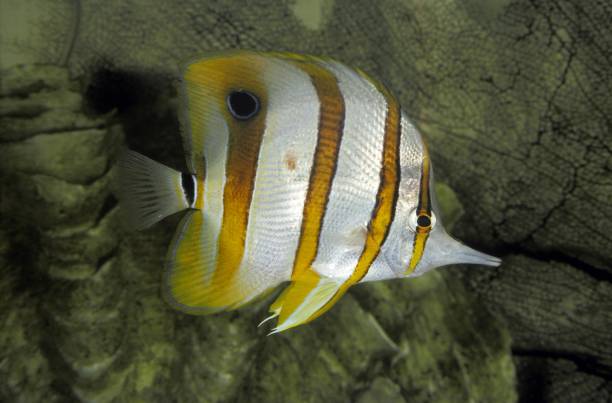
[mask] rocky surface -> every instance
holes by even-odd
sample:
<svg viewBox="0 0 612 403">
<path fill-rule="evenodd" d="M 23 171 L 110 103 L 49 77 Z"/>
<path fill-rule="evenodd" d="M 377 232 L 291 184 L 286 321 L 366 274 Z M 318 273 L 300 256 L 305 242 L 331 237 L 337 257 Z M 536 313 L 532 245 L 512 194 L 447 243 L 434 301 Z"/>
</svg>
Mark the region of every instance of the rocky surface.
<svg viewBox="0 0 612 403">
<path fill-rule="evenodd" d="M 131 127 L 129 114 L 123 124 L 117 114 L 91 115 L 92 103 L 85 100 L 65 69 L 47 66 L 16 68 L 5 73 L 3 140 L 0 150 L 0 165 L 5 173 L 2 182 L 2 311 L 5 315 L 0 343 L 5 354 L 0 369 L 2 399 L 9 401 L 167 401 L 170 395 L 179 401 L 335 401 L 385 399 L 398 401 L 515 400 L 514 373 L 508 331 L 466 291 L 461 281 L 438 273 L 408 283 L 364 285 L 348 296 L 329 314 L 310 325 L 269 338 L 269 326 L 256 327 L 266 313 L 271 298 L 240 311 L 208 317 L 189 316 L 170 310 L 160 298 L 159 288 L 164 252 L 176 224 L 176 217 L 138 235 L 121 230 L 116 202 L 111 194 L 112 161 L 123 140 L 122 127 Z M 462 209 L 449 186 L 438 184 L 442 203 L 452 225 Z M 15 135 L 14 127 L 27 127 L 28 136 Z M 32 112 L 25 117 L 15 105 L 27 105 Z M 41 124 L 40 113 L 50 116 L 48 126 Z M 83 127 L 70 122 L 87 122 Z"/>
<path fill-rule="evenodd" d="M 0 268 L 0 313 L 0 400 L 13 401 L 431 401 L 609 401 L 612 397 L 612 231 L 611 53 L 610 8 L 605 2 L 568 0 L 461 0 L 314 1 L 307 8 L 304 1 L 243 3 L 226 1 L 167 3 L 82 2 L 39 4 L 47 17 L 34 25 L 37 33 L 28 49 L 38 61 L 65 66 L 22 66 L 2 72 L 0 94 Z M 333 56 L 378 76 L 399 94 L 402 103 L 430 143 L 437 179 L 444 182 L 442 202 L 446 214 L 455 222 L 453 232 L 469 244 L 505 258 L 500 269 L 460 268 L 438 271 L 416 280 L 356 286 L 330 313 L 305 327 L 270 338 L 257 324 L 265 314 L 268 300 L 233 313 L 196 318 L 171 311 L 158 296 L 163 253 L 177 221 L 171 219 L 144 233 L 128 234 L 119 230 L 109 184 L 111 162 L 117 147 L 123 143 L 179 168 L 182 164 L 173 83 L 181 62 L 209 50 L 235 47 L 297 51 Z"/>
</svg>

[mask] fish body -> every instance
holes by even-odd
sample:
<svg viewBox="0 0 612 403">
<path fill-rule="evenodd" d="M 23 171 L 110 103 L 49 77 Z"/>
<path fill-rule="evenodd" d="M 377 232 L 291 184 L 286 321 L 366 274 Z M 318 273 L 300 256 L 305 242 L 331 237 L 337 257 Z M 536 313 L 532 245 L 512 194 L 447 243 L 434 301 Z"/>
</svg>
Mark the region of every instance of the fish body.
<svg viewBox="0 0 612 403">
<path fill-rule="evenodd" d="M 402 110 L 396 97 L 383 85 L 362 72 L 334 60 L 293 54 L 232 51 L 215 54 L 188 64 L 182 74 L 182 135 L 189 172 L 181 173 L 129 150 L 119 160 L 120 200 L 133 224 L 142 229 L 173 213 L 186 210 L 168 251 L 163 293 L 170 306 L 192 314 L 206 314 L 238 308 L 283 283 L 290 283 L 270 307 L 271 318 L 279 318 L 274 333 L 308 322 L 328 310 L 354 283 L 417 276 L 439 266 L 456 263 L 472 263 L 496 266 L 500 260 L 469 249 L 446 234 L 439 217 L 433 189 L 433 173 L 428 151 L 419 133 Z"/>
</svg>

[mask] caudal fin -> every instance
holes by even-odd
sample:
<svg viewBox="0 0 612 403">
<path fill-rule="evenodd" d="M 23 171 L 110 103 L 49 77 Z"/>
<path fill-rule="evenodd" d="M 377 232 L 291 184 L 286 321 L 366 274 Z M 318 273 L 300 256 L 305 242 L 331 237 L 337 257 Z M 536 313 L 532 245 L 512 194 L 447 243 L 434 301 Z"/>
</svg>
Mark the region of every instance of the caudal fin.
<svg viewBox="0 0 612 403">
<path fill-rule="evenodd" d="M 194 176 L 190 174 L 185 174 L 157 162 L 139 153 L 126 149 L 120 155 L 117 164 L 118 169 L 117 176 L 117 193 L 125 221 L 128 227 L 136 229 L 143 229 L 148 227 L 168 216 L 193 206 L 196 182 Z"/>
</svg>

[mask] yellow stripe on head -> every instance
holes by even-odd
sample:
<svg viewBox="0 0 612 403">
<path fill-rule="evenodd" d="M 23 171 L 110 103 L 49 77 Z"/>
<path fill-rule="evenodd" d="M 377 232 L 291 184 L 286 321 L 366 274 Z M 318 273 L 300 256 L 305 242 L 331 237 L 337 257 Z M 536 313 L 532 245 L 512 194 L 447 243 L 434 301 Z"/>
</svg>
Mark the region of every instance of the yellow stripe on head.
<svg viewBox="0 0 612 403">
<path fill-rule="evenodd" d="M 218 101 L 222 109 L 226 114 L 230 133 L 226 169 L 226 181 L 223 197 L 223 219 L 218 241 L 218 253 L 216 269 L 212 281 L 212 288 L 218 290 L 219 299 L 230 304 L 235 297 L 229 295 L 241 292 L 236 288 L 234 278 L 240 266 L 244 253 L 250 206 L 252 198 L 259 153 L 265 129 L 267 109 L 267 89 L 262 79 L 265 66 L 264 58 L 255 54 L 248 54 L 224 59 L 215 66 L 215 72 L 219 73 L 219 86 L 222 91 L 219 95 Z M 258 97 L 261 108 L 253 118 L 243 121 L 235 119 L 230 113 L 226 105 L 227 94 L 233 91 L 247 91 Z"/>
<path fill-rule="evenodd" d="M 223 189 L 223 213 L 218 237 L 216 258 L 200 247 L 203 228 L 200 220 L 192 221 L 183 237 L 176 240 L 171 258 L 175 260 L 170 266 L 172 273 L 167 277 L 169 290 L 176 303 L 189 309 L 215 310 L 230 309 L 239 305 L 248 297 L 249 289 L 241 285 L 236 277 L 244 254 L 246 233 L 260 147 L 264 133 L 268 103 L 268 94 L 266 85 L 263 81 L 264 74 L 270 59 L 256 52 L 231 52 L 200 60 L 189 65 L 183 74 L 188 103 L 191 156 L 191 166 L 195 168 L 198 181 L 198 192 L 196 208 L 203 208 L 203 180 L 220 180 L 220 178 L 206 178 L 204 155 L 204 145 L 208 136 L 215 136 L 219 133 L 209 132 L 213 122 L 225 124 L 229 134 L 225 167 L 225 185 Z M 242 119 L 230 107 L 230 94 L 247 93 L 253 95 L 259 107 L 252 116 Z"/>
</svg>

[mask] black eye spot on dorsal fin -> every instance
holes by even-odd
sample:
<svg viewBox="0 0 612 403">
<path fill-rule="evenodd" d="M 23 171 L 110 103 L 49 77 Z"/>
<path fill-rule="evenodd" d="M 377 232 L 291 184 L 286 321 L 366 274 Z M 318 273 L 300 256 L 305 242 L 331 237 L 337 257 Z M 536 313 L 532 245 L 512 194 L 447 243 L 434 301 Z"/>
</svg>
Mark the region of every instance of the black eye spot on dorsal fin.
<svg viewBox="0 0 612 403">
<path fill-rule="evenodd" d="M 247 120 L 252 118 L 258 113 L 260 106 L 259 100 L 255 95 L 250 92 L 242 90 L 231 91 L 227 97 L 227 104 L 229 112 L 231 113 L 233 117 L 239 120 Z"/>
</svg>

